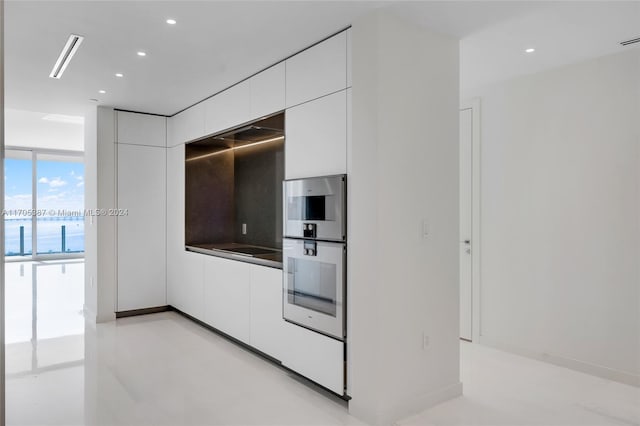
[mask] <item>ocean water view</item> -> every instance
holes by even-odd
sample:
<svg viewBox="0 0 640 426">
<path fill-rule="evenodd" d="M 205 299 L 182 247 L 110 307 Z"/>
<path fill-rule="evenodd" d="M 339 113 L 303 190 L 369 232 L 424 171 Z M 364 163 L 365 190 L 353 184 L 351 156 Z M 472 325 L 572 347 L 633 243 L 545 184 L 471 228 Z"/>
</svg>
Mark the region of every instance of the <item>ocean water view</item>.
<svg viewBox="0 0 640 426">
<path fill-rule="evenodd" d="M 58 254 L 63 252 L 62 227 L 64 226 L 65 232 L 64 253 L 78 253 L 84 251 L 84 217 L 45 217 L 38 218 L 37 249 L 38 254 Z M 20 248 L 21 244 L 20 229 L 22 226 L 24 230 L 23 242 L 24 246 L 23 254 L 26 255 L 32 254 L 32 223 L 31 218 L 19 218 L 15 219 L 5 219 L 5 256 L 17 256 L 21 255 Z"/>
</svg>

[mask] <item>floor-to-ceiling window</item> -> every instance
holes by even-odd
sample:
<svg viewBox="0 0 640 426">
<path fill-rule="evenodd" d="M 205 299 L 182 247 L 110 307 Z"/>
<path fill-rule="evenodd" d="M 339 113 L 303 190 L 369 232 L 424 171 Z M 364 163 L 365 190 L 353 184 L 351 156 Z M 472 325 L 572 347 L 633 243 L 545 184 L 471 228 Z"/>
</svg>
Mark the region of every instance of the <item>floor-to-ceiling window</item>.
<svg viewBox="0 0 640 426">
<path fill-rule="evenodd" d="M 17 149 L 6 149 L 5 154 L 5 254 L 7 259 L 44 258 L 82 256 L 84 249 L 84 166 L 82 153 Z"/>
</svg>

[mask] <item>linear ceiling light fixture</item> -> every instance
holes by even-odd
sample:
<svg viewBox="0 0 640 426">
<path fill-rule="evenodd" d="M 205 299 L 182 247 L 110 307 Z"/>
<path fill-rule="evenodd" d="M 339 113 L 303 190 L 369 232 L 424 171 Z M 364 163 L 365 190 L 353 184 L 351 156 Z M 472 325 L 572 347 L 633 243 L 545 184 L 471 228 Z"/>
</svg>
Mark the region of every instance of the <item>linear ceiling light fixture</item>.
<svg viewBox="0 0 640 426">
<path fill-rule="evenodd" d="M 620 42 L 620 43 L 622 46 L 626 46 L 632 44 L 640 42 L 640 37 L 637 38 L 628 40 Z"/>
<path fill-rule="evenodd" d="M 68 39 L 57 60 L 49 76 L 56 79 L 60 79 L 72 58 L 78 49 L 84 38 L 84 37 L 75 34 L 71 34 Z"/>
</svg>

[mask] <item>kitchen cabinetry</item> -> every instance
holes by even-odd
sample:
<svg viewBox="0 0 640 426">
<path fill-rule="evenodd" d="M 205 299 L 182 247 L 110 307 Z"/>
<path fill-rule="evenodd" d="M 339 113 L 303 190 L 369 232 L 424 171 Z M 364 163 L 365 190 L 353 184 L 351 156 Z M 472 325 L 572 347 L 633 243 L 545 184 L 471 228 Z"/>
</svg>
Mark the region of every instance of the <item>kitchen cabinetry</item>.
<svg viewBox="0 0 640 426">
<path fill-rule="evenodd" d="M 320 43 L 313 46 L 286 60 L 286 104 L 287 108 L 346 88 L 347 46 L 346 32 L 344 31 Z"/>
<path fill-rule="evenodd" d="M 251 265 L 251 344 L 255 348 L 277 359 L 281 359 L 287 349 L 285 344 L 284 333 L 285 322 L 282 316 L 282 270 L 254 265 Z"/>
<path fill-rule="evenodd" d="M 248 79 L 231 87 L 209 99 L 203 102 L 205 113 L 205 134 L 212 134 L 245 123 L 251 119 L 251 106 L 250 85 Z"/>
<path fill-rule="evenodd" d="M 117 111 L 117 129 L 116 142 L 122 144 L 130 144 L 162 147 L 166 147 L 166 118 L 162 116 Z"/>
<path fill-rule="evenodd" d="M 167 292 L 168 304 L 193 317 L 202 321 L 205 321 L 204 284 L 204 267 L 205 255 L 186 251 L 183 249 L 182 251 L 171 253 L 172 258 L 167 265 Z"/>
<path fill-rule="evenodd" d="M 172 147 L 202 137 L 205 133 L 205 120 L 204 116 L 205 112 L 204 104 L 201 102 L 185 110 L 174 116 L 167 119 L 167 146 Z"/>
<path fill-rule="evenodd" d="M 285 64 L 282 62 L 267 69 L 257 74 L 249 79 L 251 103 L 251 119 L 256 119 L 285 109 Z"/>
<path fill-rule="evenodd" d="M 250 281 L 252 265 L 245 263 L 210 256 L 206 256 L 204 266 L 204 278 L 205 323 L 245 343 L 250 344 L 250 304 L 251 290 Z"/>
<path fill-rule="evenodd" d="M 347 96 L 345 90 L 286 110 L 285 173 L 286 179 L 346 173 L 347 125 Z"/>
<path fill-rule="evenodd" d="M 290 323 L 285 322 L 283 327 L 284 335 L 283 347 L 287 349 L 282 354 L 281 360 L 283 365 L 295 371 L 340 395 L 344 393 L 344 343 Z"/>
<path fill-rule="evenodd" d="M 204 255 L 184 251 L 184 144 L 167 149 L 167 303 L 172 306 L 200 320 L 204 320 Z"/>
<path fill-rule="evenodd" d="M 117 209 L 126 209 L 127 215 L 117 216 L 117 308 L 118 312 L 166 305 L 165 237 L 166 149 L 161 147 L 117 144 Z"/>
</svg>

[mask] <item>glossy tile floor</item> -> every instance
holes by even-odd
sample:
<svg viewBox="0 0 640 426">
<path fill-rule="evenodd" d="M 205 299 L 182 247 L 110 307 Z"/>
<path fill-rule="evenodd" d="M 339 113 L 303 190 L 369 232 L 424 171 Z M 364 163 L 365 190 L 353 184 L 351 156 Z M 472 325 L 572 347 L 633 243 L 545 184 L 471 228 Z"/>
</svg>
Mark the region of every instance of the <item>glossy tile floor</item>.
<svg viewBox="0 0 640 426">
<path fill-rule="evenodd" d="M 81 424 L 128 425 L 357 425 L 361 423 L 349 415 L 343 403 L 331 398 L 276 366 L 208 331 L 175 313 L 165 313 L 121 319 L 116 322 L 94 326 L 85 323 L 81 313 L 83 294 L 83 262 L 69 263 L 8 263 L 6 269 L 7 317 L 7 425 L 77 425 Z M 640 389 L 605 380 L 478 345 L 463 343 L 461 365 L 465 396 L 446 402 L 398 424 L 404 425 L 640 425 Z"/>
</svg>

